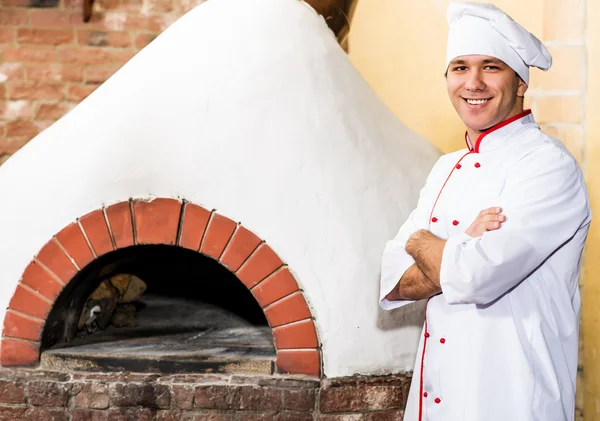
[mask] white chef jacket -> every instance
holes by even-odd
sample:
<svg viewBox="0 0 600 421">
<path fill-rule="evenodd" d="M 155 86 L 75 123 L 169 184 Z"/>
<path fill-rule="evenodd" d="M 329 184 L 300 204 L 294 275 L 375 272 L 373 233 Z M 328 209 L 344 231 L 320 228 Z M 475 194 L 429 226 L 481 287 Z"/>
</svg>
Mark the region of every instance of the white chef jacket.
<svg viewBox="0 0 600 421">
<path fill-rule="evenodd" d="M 579 265 L 591 218 L 588 195 L 579 166 L 561 142 L 541 132 L 529 110 L 482 133 L 474 145 L 466 138 L 468 148 L 441 157 L 432 170 L 421 193 L 417 206 L 394 239 L 387 243 L 382 260 L 380 304 L 384 309 L 396 308 L 411 301 L 389 301 L 384 298 L 414 261 L 404 248 L 409 236 L 419 229 L 425 229 L 447 241 L 443 253 L 440 277 L 442 293 L 428 299 L 423 333 L 420 340 L 404 421 L 561 421 L 574 419 L 580 301 L 578 283 Z M 480 211 L 493 206 L 501 206 L 506 219 L 500 229 L 484 233 L 481 238 L 473 238 L 464 233 Z"/>
</svg>

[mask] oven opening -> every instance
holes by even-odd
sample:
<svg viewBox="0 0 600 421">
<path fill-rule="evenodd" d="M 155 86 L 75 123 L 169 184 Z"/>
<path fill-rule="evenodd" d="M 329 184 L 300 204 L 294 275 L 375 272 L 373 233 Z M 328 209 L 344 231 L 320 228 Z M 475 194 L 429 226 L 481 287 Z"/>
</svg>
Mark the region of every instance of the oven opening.
<svg viewBox="0 0 600 421">
<path fill-rule="evenodd" d="M 211 258 L 185 248 L 163 245 L 138 245 L 111 252 L 98 258 L 81 270 L 62 292 L 49 314 L 42 336 L 41 349 L 41 363 L 43 368 L 95 371 L 125 371 L 175 373 L 188 372 L 245 372 L 272 373 L 275 350 L 272 333 L 262 310 L 250 292 L 235 275 Z"/>
</svg>

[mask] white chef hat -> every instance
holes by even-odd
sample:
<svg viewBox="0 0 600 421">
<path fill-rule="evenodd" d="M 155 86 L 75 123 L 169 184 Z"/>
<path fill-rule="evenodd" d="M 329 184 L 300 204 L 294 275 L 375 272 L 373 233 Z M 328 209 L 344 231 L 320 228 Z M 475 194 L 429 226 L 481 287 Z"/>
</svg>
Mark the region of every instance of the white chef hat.
<svg viewBox="0 0 600 421">
<path fill-rule="evenodd" d="M 453 2 L 448 5 L 447 14 L 449 29 L 446 57 L 446 70 L 451 60 L 457 57 L 467 55 L 486 55 L 500 59 L 513 69 L 522 78 L 525 83 L 529 84 L 529 66 L 534 66 L 546 71 L 552 66 L 552 57 L 540 40 L 521 26 L 505 13 L 492 4 L 468 2 Z"/>
</svg>

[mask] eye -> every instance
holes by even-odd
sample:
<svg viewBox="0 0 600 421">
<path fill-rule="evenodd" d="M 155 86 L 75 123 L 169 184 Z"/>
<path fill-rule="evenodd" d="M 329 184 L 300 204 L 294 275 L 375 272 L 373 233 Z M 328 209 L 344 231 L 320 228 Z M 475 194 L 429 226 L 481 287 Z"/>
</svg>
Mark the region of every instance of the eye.
<svg viewBox="0 0 600 421">
<path fill-rule="evenodd" d="M 465 66 L 457 66 L 453 68 L 452 71 L 463 71 L 467 70 L 467 67 Z"/>
<path fill-rule="evenodd" d="M 498 66 L 494 65 L 486 65 L 484 68 L 484 69 L 489 70 L 500 70 L 500 68 Z"/>
</svg>

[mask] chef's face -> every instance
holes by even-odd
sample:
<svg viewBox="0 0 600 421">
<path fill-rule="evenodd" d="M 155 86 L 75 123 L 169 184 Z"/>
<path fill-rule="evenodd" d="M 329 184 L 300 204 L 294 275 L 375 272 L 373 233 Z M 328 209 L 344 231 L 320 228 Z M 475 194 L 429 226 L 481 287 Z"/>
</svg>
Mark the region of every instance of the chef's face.
<svg viewBox="0 0 600 421">
<path fill-rule="evenodd" d="M 497 58 L 480 55 L 459 56 L 450 62 L 447 73 L 447 88 L 452 104 L 467 127 L 470 138 L 474 139 L 481 132 L 523 111 L 523 101 L 522 97 L 527 89 L 527 86 L 514 70 Z"/>
</svg>

